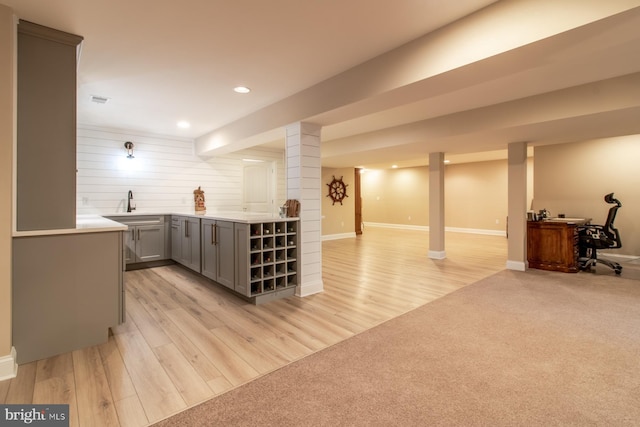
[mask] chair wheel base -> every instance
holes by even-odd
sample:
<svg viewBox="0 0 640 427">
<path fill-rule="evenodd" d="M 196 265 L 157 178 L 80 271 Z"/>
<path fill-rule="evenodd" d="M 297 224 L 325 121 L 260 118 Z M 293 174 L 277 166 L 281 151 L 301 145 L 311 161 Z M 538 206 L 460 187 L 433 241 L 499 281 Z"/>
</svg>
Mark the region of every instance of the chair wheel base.
<svg viewBox="0 0 640 427">
<path fill-rule="evenodd" d="M 578 258 L 578 265 L 580 270 L 585 271 L 595 272 L 595 268 L 597 264 L 603 264 L 614 270 L 616 275 L 620 275 L 623 267 L 619 263 L 611 261 L 605 259 L 583 258 Z"/>
</svg>

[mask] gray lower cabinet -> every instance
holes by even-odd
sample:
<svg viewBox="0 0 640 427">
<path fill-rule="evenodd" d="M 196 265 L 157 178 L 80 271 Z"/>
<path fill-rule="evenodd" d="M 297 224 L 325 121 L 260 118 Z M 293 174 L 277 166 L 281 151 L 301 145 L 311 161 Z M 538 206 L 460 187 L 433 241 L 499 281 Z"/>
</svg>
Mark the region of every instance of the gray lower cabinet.
<svg viewBox="0 0 640 427">
<path fill-rule="evenodd" d="M 13 238 L 12 334 L 17 354 L 17 363 L 22 364 L 108 341 L 109 328 L 123 322 L 124 310 L 122 231 L 89 233 L 19 237 Z"/>
<path fill-rule="evenodd" d="M 200 218 L 184 216 L 174 216 L 171 217 L 171 237 L 172 259 L 186 267 L 199 273 L 201 272 L 200 232 Z"/>
<path fill-rule="evenodd" d="M 168 259 L 168 239 L 164 215 L 135 215 L 137 216 L 117 217 L 108 217 L 108 218 L 126 225 L 130 228 L 124 233 L 124 258 L 127 265 L 160 261 Z"/>
<path fill-rule="evenodd" d="M 164 225 L 149 225 L 147 226 L 130 226 L 128 231 L 125 235 L 125 248 L 126 246 L 125 259 L 127 264 L 133 263 L 155 261 L 165 259 L 165 232 Z"/>
<path fill-rule="evenodd" d="M 165 243 L 166 239 L 164 221 L 164 215 L 139 217 L 132 220 L 121 221 L 130 228 L 125 234 L 125 262 L 128 264 L 140 262 L 159 261 L 167 258 L 165 252 Z"/>
<path fill-rule="evenodd" d="M 298 283 L 298 254 L 299 224 L 297 220 L 285 218 L 272 221 L 256 223 L 248 223 L 220 220 L 212 218 L 171 215 L 171 255 L 173 260 L 195 271 L 257 304 L 293 295 Z"/>
<path fill-rule="evenodd" d="M 202 218 L 201 223 L 201 248 L 202 252 L 201 267 L 201 273 L 205 276 L 233 290 L 235 285 L 235 264 L 234 259 L 235 253 L 234 249 L 235 245 L 234 238 L 234 222 L 222 221 Z"/>
</svg>

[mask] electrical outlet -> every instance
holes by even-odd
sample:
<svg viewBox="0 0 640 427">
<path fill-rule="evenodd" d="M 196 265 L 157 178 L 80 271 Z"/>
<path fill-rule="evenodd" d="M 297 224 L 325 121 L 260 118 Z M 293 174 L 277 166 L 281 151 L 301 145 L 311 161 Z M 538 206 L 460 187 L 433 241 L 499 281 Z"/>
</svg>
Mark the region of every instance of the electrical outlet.
<svg viewBox="0 0 640 427">
<path fill-rule="evenodd" d="M 494 223 L 499 224 L 499 219 L 496 219 L 496 222 Z"/>
</svg>

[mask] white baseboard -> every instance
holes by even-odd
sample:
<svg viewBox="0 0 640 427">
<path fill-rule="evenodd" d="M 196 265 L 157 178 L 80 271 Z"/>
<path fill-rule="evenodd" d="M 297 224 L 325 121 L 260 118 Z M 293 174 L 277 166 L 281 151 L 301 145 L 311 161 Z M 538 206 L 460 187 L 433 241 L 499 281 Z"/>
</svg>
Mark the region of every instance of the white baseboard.
<svg viewBox="0 0 640 427">
<path fill-rule="evenodd" d="M 328 235 L 323 235 L 322 237 L 322 241 L 333 240 L 343 239 L 348 238 L 353 238 L 357 237 L 355 232 L 351 232 L 349 233 L 334 234 Z"/>
<path fill-rule="evenodd" d="M 8 355 L 0 357 L 0 381 L 10 379 L 16 377 L 18 369 L 18 366 L 16 362 L 16 351 L 14 347 L 11 348 L 11 353 Z"/>
<path fill-rule="evenodd" d="M 410 225 L 402 224 L 381 223 L 369 222 L 364 222 L 365 230 L 367 226 L 368 227 L 373 227 L 388 228 L 399 229 L 414 230 L 429 231 L 429 227 L 427 226 Z"/>
<path fill-rule="evenodd" d="M 499 236 L 506 237 L 506 231 L 502 230 L 475 229 L 467 228 L 445 227 L 445 231 L 452 232 L 456 232 L 472 234 L 489 235 Z"/>
<path fill-rule="evenodd" d="M 295 295 L 299 297 L 304 297 L 323 292 L 324 288 L 322 279 L 314 282 L 309 282 L 302 284 L 297 285 Z"/>
<path fill-rule="evenodd" d="M 507 260 L 506 265 L 506 269 L 510 270 L 521 271 L 525 271 L 527 266 L 524 261 L 515 261 Z"/>
<path fill-rule="evenodd" d="M 428 253 L 428 257 L 432 259 L 438 259 L 438 260 L 447 258 L 446 257 L 446 252 L 444 251 L 431 251 L 431 249 Z"/>
<path fill-rule="evenodd" d="M 490 235 L 501 236 L 506 236 L 506 231 L 502 230 L 475 229 L 467 228 L 449 227 L 445 227 L 445 232 L 456 232 L 472 234 Z M 383 223 L 369 222 L 364 222 L 364 227 L 374 227 L 387 228 L 411 230 L 429 231 L 429 226 L 424 226 L 400 224 Z"/>
<path fill-rule="evenodd" d="M 598 257 L 603 256 L 601 257 L 608 258 L 613 260 L 617 260 L 619 262 L 631 262 L 635 261 L 640 260 L 640 257 L 632 255 L 625 255 L 607 251 L 605 250 L 600 250 L 602 251 L 598 251 Z"/>
</svg>

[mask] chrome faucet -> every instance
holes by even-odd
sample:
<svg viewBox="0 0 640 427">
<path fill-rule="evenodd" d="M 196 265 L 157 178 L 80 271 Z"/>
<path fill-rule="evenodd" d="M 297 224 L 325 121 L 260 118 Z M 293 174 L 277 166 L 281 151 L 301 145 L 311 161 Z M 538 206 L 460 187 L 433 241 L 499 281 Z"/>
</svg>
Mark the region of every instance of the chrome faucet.
<svg viewBox="0 0 640 427">
<path fill-rule="evenodd" d="M 127 211 L 127 212 L 131 212 L 136 209 L 134 204 L 133 206 L 131 202 L 133 199 L 133 194 L 131 190 L 128 191 Z"/>
</svg>

